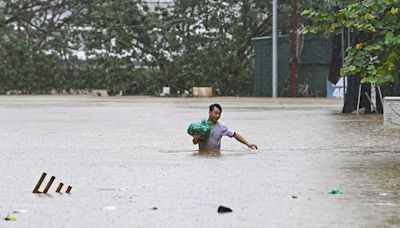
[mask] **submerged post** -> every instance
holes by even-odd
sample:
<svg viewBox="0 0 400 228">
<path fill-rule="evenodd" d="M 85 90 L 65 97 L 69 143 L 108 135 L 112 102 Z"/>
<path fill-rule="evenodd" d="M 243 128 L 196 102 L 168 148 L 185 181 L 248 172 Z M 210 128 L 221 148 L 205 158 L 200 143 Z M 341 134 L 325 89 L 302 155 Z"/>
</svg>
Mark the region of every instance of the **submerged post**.
<svg viewBox="0 0 400 228">
<path fill-rule="evenodd" d="M 60 192 L 63 186 L 63 183 L 60 183 L 56 190 L 57 193 L 61 193 Z"/>
<path fill-rule="evenodd" d="M 47 174 L 45 173 L 44 172 L 38 182 L 33 191 L 33 193 L 39 193 L 39 191 L 38 191 Z"/>
<path fill-rule="evenodd" d="M 56 177 L 52 176 L 47 185 L 45 188 L 45 191 L 44 189 L 43 193 L 47 193 L 53 182 L 55 178 Z"/>
</svg>

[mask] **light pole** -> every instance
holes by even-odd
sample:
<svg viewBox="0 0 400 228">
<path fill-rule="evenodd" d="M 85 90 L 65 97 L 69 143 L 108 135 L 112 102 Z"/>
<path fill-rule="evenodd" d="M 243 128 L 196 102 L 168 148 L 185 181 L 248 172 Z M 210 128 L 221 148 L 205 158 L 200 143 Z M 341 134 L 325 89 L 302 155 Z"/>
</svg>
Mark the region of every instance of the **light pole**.
<svg viewBox="0 0 400 228">
<path fill-rule="evenodd" d="M 273 94 L 272 92 L 273 98 L 277 98 L 277 92 L 278 94 L 277 88 L 278 84 L 277 65 L 277 0 L 273 0 L 273 6 L 272 15 L 273 17 L 272 42 L 272 88 Z"/>
</svg>

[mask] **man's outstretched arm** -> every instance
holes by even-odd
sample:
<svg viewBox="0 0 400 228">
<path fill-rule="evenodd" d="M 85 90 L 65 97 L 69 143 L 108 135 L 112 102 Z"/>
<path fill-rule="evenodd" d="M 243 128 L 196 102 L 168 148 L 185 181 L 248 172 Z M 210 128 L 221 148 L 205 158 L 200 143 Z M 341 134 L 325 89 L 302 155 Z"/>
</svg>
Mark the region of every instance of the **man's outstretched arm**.
<svg viewBox="0 0 400 228">
<path fill-rule="evenodd" d="M 249 148 L 254 149 L 258 149 L 257 145 L 248 143 L 244 138 L 244 137 L 239 134 L 240 133 L 235 132 L 234 138 L 240 142 L 244 144 Z"/>
</svg>

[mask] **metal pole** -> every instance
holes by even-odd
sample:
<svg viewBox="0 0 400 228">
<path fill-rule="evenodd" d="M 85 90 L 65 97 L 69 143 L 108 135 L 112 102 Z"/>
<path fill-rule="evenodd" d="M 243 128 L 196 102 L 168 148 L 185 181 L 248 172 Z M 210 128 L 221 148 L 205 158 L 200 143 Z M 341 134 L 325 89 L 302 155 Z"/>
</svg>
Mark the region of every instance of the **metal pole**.
<svg viewBox="0 0 400 228">
<path fill-rule="evenodd" d="M 350 28 L 348 28 L 347 33 L 347 47 L 346 49 L 351 46 L 351 32 Z M 346 93 L 346 85 L 346 81 L 345 79 L 343 82 L 344 91 L 345 91 L 344 93 Z M 347 79 L 348 75 L 346 75 L 346 79 Z"/>
<path fill-rule="evenodd" d="M 277 0 L 273 0 L 273 8 L 272 12 L 273 20 L 272 39 L 273 42 L 272 43 L 273 48 L 272 53 L 272 84 L 273 98 L 276 98 L 277 96 L 277 87 L 278 83 L 277 81 L 278 77 L 277 72 Z"/>
<path fill-rule="evenodd" d="M 345 49 L 344 45 L 345 46 L 344 30 L 342 27 L 341 32 L 341 45 L 342 51 L 341 49 L 342 55 L 342 68 L 344 64 L 345 53 Z M 346 97 L 345 86 L 345 81 L 346 77 L 344 77 L 346 76 L 342 77 L 343 95 L 343 100 L 344 102 Z"/>
<path fill-rule="evenodd" d="M 362 86 L 360 83 L 359 88 L 358 98 L 357 107 L 357 112 L 356 112 L 358 116 L 359 112 L 360 101 L 361 95 Z"/>
</svg>

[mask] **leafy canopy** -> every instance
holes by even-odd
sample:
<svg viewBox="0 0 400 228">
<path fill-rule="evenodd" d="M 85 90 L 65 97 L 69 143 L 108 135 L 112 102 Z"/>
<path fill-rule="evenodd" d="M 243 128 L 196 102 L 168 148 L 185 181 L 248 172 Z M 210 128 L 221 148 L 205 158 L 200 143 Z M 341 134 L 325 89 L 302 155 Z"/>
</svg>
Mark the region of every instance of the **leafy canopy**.
<svg viewBox="0 0 400 228">
<path fill-rule="evenodd" d="M 350 4 L 334 13 L 328 9 L 322 10 L 308 9 L 303 11 L 302 15 L 310 20 L 310 24 L 301 29 L 301 33 L 314 33 L 319 32 L 340 33 L 343 28 L 350 28 L 352 32 L 356 32 L 360 41 L 352 47 L 347 48 L 346 55 L 340 74 L 342 76 L 359 74 L 362 78 L 361 83 L 372 83 L 381 84 L 394 82 L 398 74 L 398 70 L 400 51 L 400 23 L 399 0 L 363 0 L 361 1 L 354 1 Z"/>
</svg>

